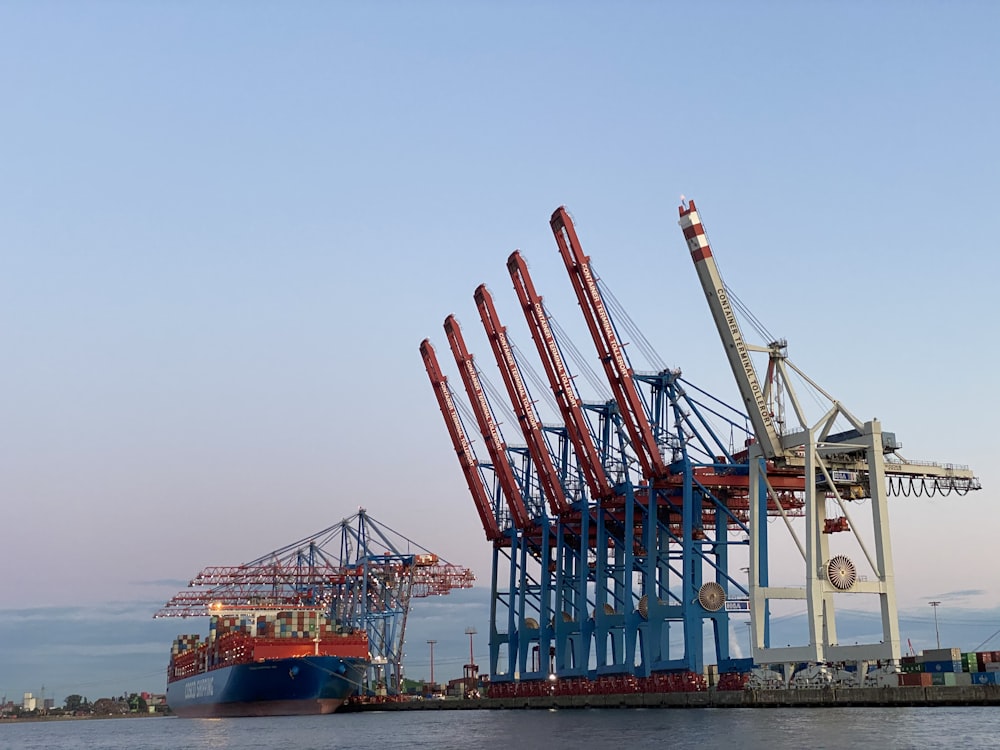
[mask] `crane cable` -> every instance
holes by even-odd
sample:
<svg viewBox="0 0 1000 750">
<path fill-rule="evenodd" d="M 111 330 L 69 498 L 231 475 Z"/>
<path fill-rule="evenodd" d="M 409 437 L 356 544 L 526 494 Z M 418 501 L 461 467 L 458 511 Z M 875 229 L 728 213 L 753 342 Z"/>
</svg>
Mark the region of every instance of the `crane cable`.
<svg viewBox="0 0 1000 750">
<path fill-rule="evenodd" d="M 604 379 L 600 378 L 576 346 L 573 340 L 565 331 L 554 317 L 550 315 L 546 308 L 545 313 L 560 352 L 565 349 L 569 354 L 576 371 L 580 372 L 597 394 L 600 400 L 606 401 L 611 399 L 610 387 Z M 580 390 L 576 387 L 578 399 Z"/>
<path fill-rule="evenodd" d="M 992 640 L 998 635 L 1000 635 L 1000 630 L 997 630 L 984 641 L 975 647 L 972 651 L 977 652 L 984 646 Z"/>
<path fill-rule="evenodd" d="M 725 276 L 722 272 L 721 265 L 718 258 L 716 256 L 715 261 L 720 277 L 723 281 L 723 286 L 733 306 L 737 309 L 750 325 L 761 337 L 765 342 L 771 342 L 776 340 L 763 324 L 733 291 L 725 281 Z M 702 230 L 705 234 L 705 240 L 711 246 L 711 240 L 705 227 L 704 214 L 699 208 L 699 215 L 702 219 Z"/>
<path fill-rule="evenodd" d="M 616 297 L 610 288 L 600 277 L 591 264 L 591 269 L 594 274 L 601 297 L 609 309 L 612 325 L 616 328 L 620 324 L 650 365 L 657 371 L 666 370 L 666 365 L 649 340 L 628 313 L 626 309 Z"/>
</svg>

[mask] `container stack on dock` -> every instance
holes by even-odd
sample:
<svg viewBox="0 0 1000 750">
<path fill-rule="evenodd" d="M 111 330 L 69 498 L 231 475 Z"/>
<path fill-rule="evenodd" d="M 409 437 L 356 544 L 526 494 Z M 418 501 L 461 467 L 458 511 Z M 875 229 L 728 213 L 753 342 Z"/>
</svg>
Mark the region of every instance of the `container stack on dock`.
<svg viewBox="0 0 1000 750">
<path fill-rule="evenodd" d="M 1000 684 L 1000 652 L 961 652 L 958 648 L 926 650 L 919 655 L 902 657 L 901 662 L 900 686 L 960 686 L 978 684 Z"/>
<path fill-rule="evenodd" d="M 717 682 L 716 689 L 720 691 L 740 691 L 745 689 L 749 681 L 750 672 L 729 672 L 720 674 Z"/>
</svg>

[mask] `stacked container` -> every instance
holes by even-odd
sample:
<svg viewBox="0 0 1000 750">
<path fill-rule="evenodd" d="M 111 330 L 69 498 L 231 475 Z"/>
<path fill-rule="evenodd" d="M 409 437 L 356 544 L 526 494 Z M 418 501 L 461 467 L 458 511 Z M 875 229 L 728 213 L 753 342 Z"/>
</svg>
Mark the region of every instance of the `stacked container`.
<svg viewBox="0 0 1000 750">
<path fill-rule="evenodd" d="M 976 652 L 963 655 L 963 659 L 970 674 L 970 685 L 1000 684 L 1000 652 L 993 651 L 991 652 Z"/>
<path fill-rule="evenodd" d="M 172 644 L 171 651 L 171 655 L 175 656 L 185 651 L 196 649 L 201 645 L 200 636 L 197 634 L 183 634 L 176 637 Z"/>
<path fill-rule="evenodd" d="M 946 649 L 933 649 L 924 651 L 916 660 L 924 665 L 921 671 L 934 674 L 963 672 L 963 664 L 960 649 L 956 648 L 948 648 Z M 942 681 L 934 684 L 947 684 Z"/>
<path fill-rule="evenodd" d="M 906 656 L 901 658 L 899 685 L 904 686 L 957 686 L 995 684 L 1000 684 L 1000 652 L 971 652 L 963 653 L 958 649 L 930 649 L 917 656 Z"/>
<path fill-rule="evenodd" d="M 913 673 L 901 673 L 899 676 L 899 686 L 928 686 L 932 685 L 933 675 L 921 672 L 915 672 Z"/>
</svg>

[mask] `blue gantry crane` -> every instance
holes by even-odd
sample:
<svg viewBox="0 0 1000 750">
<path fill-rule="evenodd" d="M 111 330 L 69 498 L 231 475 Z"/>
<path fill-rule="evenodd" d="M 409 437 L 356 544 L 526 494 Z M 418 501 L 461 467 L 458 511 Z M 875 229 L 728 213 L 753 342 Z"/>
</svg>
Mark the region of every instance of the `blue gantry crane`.
<svg viewBox="0 0 1000 750">
<path fill-rule="evenodd" d="M 496 516 L 490 638 L 492 694 L 535 694 L 542 691 L 577 689 L 622 689 L 622 683 L 680 689 L 698 686 L 704 667 L 706 625 L 719 669 L 732 670 L 747 666 L 730 653 L 728 599 L 745 610 L 748 590 L 731 571 L 731 548 L 746 547 L 749 472 L 745 456 L 731 449 L 732 434 L 741 434 L 741 447 L 752 437 L 746 416 L 686 382 L 678 369 L 635 375 L 627 358 L 589 259 L 583 255 L 571 218 L 562 207 L 553 214 L 551 226 L 614 397 L 597 404 L 581 399 L 548 316 L 520 253 L 511 254 L 507 266 L 559 412 L 560 425 L 542 426 L 489 292 L 481 285 L 473 295 L 527 447 L 509 446 L 501 434 L 476 367 L 452 315 L 445 320 L 445 329 L 494 470 L 500 465 L 498 486 L 511 510 L 504 520 Z M 775 477 L 780 492 L 801 489 L 801 480 Z M 468 434 L 454 443 L 460 459 L 470 454 Z M 440 368 L 427 368 L 433 384 L 441 381 Z M 441 405 L 446 420 L 454 409 Z"/>
<path fill-rule="evenodd" d="M 743 339 L 729 290 L 719 276 L 694 202 L 680 206 L 680 223 L 744 403 L 737 409 L 699 388 L 654 356 L 652 372 L 635 372 L 619 332 L 626 329 L 640 350 L 653 350 L 594 271 L 565 207 L 552 213 L 550 225 L 612 397 L 585 401 L 563 353 L 577 353 L 542 303 L 520 251 L 509 255 L 507 266 L 548 384 L 558 423 L 543 424 L 521 371 L 524 366 L 484 284 L 473 295 L 524 445 L 511 445 L 504 437 L 479 370 L 452 315 L 444 327 L 479 431 L 470 434 L 457 418 L 456 401 L 426 339 L 420 348 L 493 552 L 490 652 L 491 696 L 702 689 L 706 655 L 740 687 L 754 661 L 881 660 L 891 662 L 900 656 L 885 500 L 890 494 L 967 492 L 980 487 L 968 467 L 908 461 L 898 454 L 899 443 L 875 421 L 862 422 L 790 362 L 784 340 L 753 347 Z M 876 594 L 880 599 L 884 633 L 878 643 L 848 646 L 837 643 L 833 603 L 844 594 Z M 771 603 L 785 598 L 807 603 L 807 646 L 770 646 Z M 776 528 L 788 531 L 805 564 L 804 586 L 772 585 L 769 546 L 778 536 L 767 528 L 777 516 Z M 809 422 L 791 376 L 799 376 L 827 408 L 817 422 Z M 751 618 L 751 659 L 735 651 L 731 617 Z M 830 541 L 850 531 L 869 573 L 860 575 L 851 558 Z M 868 529 L 859 535 L 850 507 L 858 501 L 873 513 Z M 751 357 L 758 351 L 768 355 L 767 371 L 759 378 Z M 490 461 L 479 464 L 473 446 L 481 438 Z M 789 400 L 796 425 L 786 424 L 785 400 Z M 873 554 L 865 539 L 875 539 Z"/>
<path fill-rule="evenodd" d="M 411 598 L 446 594 L 455 588 L 470 588 L 475 580 L 471 570 L 451 563 L 371 517 L 363 507 L 356 513 L 331 526 L 242 565 L 206 567 L 190 582 L 189 587 L 169 600 L 156 616 L 206 616 L 223 608 L 227 613 L 250 612 L 259 607 L 323 607 L 336 627 L 348 632 L 363 629 L 367 634 L 371 659 L 363 690 L 365 696 L 402 696 L 404 636 Z"/>
</svg>

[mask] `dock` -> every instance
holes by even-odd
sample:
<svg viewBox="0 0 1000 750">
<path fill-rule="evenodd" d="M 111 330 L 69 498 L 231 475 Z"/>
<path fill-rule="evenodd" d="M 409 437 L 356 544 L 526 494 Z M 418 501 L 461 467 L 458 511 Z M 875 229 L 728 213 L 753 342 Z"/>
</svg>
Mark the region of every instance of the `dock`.
<svg viewBox="0 0 1000 750">
<path fill-rule="evenodd" d="M 476 710 L 619 708 L 732 708 L 837 707 L 865 706 L 869 707 L 986 706 L 1000 705 L 1000 685 L 975 685 L 971 686 L 945 686 L 862 688 L 815 688 L 719 691 L 614 694 L 558 695 L 535 697 L 427 700 L 357 704 L 343 707 L 341 711 Z"/>
</svg>

